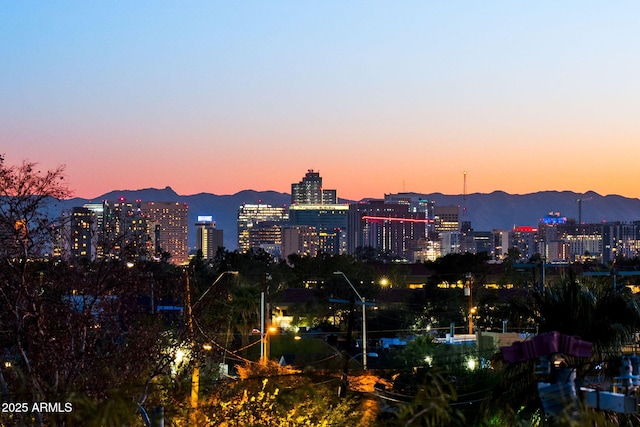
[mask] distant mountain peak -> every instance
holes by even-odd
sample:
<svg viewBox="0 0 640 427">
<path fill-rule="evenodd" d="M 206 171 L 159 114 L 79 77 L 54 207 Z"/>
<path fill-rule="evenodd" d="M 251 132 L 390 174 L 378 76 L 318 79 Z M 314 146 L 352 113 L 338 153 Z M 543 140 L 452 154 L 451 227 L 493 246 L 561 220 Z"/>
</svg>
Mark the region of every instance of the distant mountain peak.
<svg viewBox="0 0 640 427">
<path fill-rule="evenodd" d="M 474 193 L 467 195 L 466 203 L 468 219 L 475 231 L 488 231 L 494 229 L 510 229 L 515 225 L 524 225 L 537 226 L 539 219 L 550 211 L 559 212 L 564 216 L 575 219 L 581 216 L 582 221 L 588 223 L 599 223 L 603 221 L 640 221 L 640 199 L 613 195 L 604 196 L 592 191 L 581 193 L 566 191 L 545 191 L 517 195 L 498 190 L 488 194 Z M 189 224 L 195 223 L 198 215 L 212 215 L 215 219 L 217 228 L 224 230 L 225 247 L 232 250 L 237 247 L 237 218 L 238 208 L 244 203 L 263 203 L 275 206 L 286 206 L 291 202 L 290 194 L 271 191 L 243 190 L 231 195 L 217 195 L 209 193 L 202 193 L 194 195 L 179 195 L 168 185 L 164 189 L 150 188 L 135 190 L 115 190 L 92 200 L 98 202 L 104 200 L 114 201 L 122 197 L 130 201 L 183 202 L 189 205 Z M 441 193 L 424 194 L 427 199 L 435 202 L 436 206 L 461 205 L 462 195 L 445 195 Z M 69 208 L 82 205 L 89 200 L 76 198 L 59 202 L 58 206 Z M 189 231 L 190 247 L 195 246 L 195 232 Z M 582 206 L 578 206 L 578 200 L 582 200 Z"/>
<path fill-rule="evenodd" d="M 153 188 L 149 188 L 134 190 L 115 190 L 101 196 L 96 199 L 105 200 L 116 200 L 122 197 L 128 200 L 159 201 L 177 201 L 183 197 L 177 194 L 170 186 L 167 186 L 163 189 Z"/>
</svg>

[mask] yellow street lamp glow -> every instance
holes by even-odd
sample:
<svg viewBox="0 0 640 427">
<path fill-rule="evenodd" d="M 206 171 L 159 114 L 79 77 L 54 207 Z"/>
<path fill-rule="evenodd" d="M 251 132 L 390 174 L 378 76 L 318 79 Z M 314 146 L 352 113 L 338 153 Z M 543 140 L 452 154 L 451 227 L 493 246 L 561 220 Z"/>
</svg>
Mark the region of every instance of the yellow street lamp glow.
<svg viewBox="0 0 640 427">
<path fill-rule="evenodd" d="M 471 357 L 472 358 L 467 359 L 467 368 L 472 371 L 476 369 L 477 365 L 477 363 L 476 359 Z"/>
<path fill-rule="evenodd" d="M 176 352 L 174 361 L 175 361 L 176 364 L 180 364 L 184 359 L 185 354 L 182 349 L 178 349 Z"/>
</svg>

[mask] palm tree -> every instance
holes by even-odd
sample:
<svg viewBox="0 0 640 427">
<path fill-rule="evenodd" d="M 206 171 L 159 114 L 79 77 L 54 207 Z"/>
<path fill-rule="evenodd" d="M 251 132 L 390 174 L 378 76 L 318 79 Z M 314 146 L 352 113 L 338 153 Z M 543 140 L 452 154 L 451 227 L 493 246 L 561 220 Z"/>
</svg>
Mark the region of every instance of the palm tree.
<svg viewBox="0 0 640 427">
<path fill-rule="evenodd" d="M 241 334 L 243 338 L 242 344 L 245 345 L 249 343 L 252 330 L 260 323 L 260 290 L 258 286 L 244 285 L 240 284 L 232 287 L 230 291 L 231 305 L 231 309 L 234 314 L 235 324 Z"/>
<path fill-rule="evenodd" d="M 571 271 L 548 286 L 535 286 L 531 291 L 528 301 L 513 302 L 513 310 L 532 320 L 535 324 L 539 333 L 556 331 L 564 335 L 577 336 L 593 344 L 593 354 L 587 364 L 567 359 L 567 363 L 576 367 L 577 378 L 583 377 L 591 367 L 609 361 L 616 361 L 622 353 L 622 346 L 632 340 L 635 332 L 640 324 L 640 307 L 628 288 L 615 288 L 609 284 L 579 281 Z M 504 367 L 502 384 L 494 390 L 494 398 L 489 402 L 490 410 L 499 410 L 511 417 L 509 423 L 515 424 L 524 418 L 523 414 L 539 416 L 540 410 L 536 384 L 537 380 L 533 372 L 535 361 L 526 361 Z"/>
<path fill-rule="evenodd" d="M 637 329 L 640 325 L 640 307 L 629 289 L 622 287 L 615 288 L 611 285 L 594 282 L 585 282 L 577 280 L 574 274 L 570 273 L 551 285 L 544 287 L 536 287 L 531 294 L 533 305 L 528 307 L 520 307 L 536 324 L 540 333 L 556 331 L 562 334 L 576 336 L 593 344 L 595 360 L 600 360 L 621 355 L 622 346 L 632 340 Z"/>
</svg>

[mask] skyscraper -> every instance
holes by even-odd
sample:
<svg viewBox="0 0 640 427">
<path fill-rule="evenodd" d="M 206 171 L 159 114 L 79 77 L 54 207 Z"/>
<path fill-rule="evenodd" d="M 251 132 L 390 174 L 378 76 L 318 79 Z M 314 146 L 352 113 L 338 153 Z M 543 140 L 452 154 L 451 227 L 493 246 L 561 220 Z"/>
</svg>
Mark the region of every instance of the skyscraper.
<svg viewBox="0 0 640 427">
<path fill-rule="evenodd" d="M 344 241 L 344 235 L 347 225 L 347 216 L 350 205 L 344 204 L 334 204 L 316 205 L 301 204 L 297 205 L 291 205 L 289 209 L 289 221 L 292 226 L 306 226 L 313 227 L 318 237 L 318 248 L 319 252 L 331 254 L 341 254 L 343 249 L 339 243 Z"/>
<path fill-rule="evenodd" d="M 341 243 L 345 240 L 344 235 L 347 224 L 348 204 L 337 204 L 337 191 L 323 189 L 321 175 L 313 170 L 309 170 L 300 182 L 292 184 L 292 201 L 289 211 L 290 223 L 292 227 L 313 227 L 317 236 L 317 251 L 337 255 L 343 251 Z"/>
<path fill-rule="evenodd" d="M 252 240 L 250 235 L 251 230 L 259 224 L 263 222 L 270 222 L 269 228 L 273 231 L 273 223 L 285 225 L 289 218 L 288 213 L 285 207 L 274 207 L 268 204 L 248 204 L 246 203 L 239 207 L 237 219 L 238 233 L 238 249 L 243 252 L 247 252 L 252 248 L 251 244 Z M 253 241 L 257 242 L 259 233 L 254 233 L 254 237 Z"/>
<path fill-rule="evenodd" d="M 85 207 L 75 207 L 72 211 L 70 221 L 71 238 L 70 245 L 71 256 L 78 258 L 85 258 L 89 260 L 95 260 L 97 249 L 96 240 L 96 228 L 95 213 L 91 210 Z"/>
<path fill-rule="evenodd" d="M 382 200 L 371 200 L 367 202 L 356 203 L 349 205 L 348 220 L 348 251 L 353 254 L 357 252 L 358 248 L 373 248 L 379 253 L 401 258 L 413 261 L 413 257 L 417 243 L 420 239 L 424 239 L 426 225 L 429 220 L 425 216 L 425 212 L 409 212 L 409 204 L 387 203 Z"/>
<path fill-rule="evenodd" d="M 460 227 L 459 216 L 460 210 L 460 206 L 450 205 L 448 206 L 434 206 L 435 226 L 435 233 L 440 233 L 446 231 L 459 231 Z"/>
<path fill-rule="evenodd" d="M 133 203 L 121 198 L 116 201 L 104 201 L 102 211 L 102 226 L 99 230 L 99 235 L 97 245 L 98 256 L 103 256 L 126 260 L 141 258 L 151 255 L 150 250 L 152 246 L 150 240 L 147 219 L 143 214 L 140 208 L 140 200 Z"/>
<path fill-rule="evenodd" d="M 318 254 L 319 244 L 319 237 L 315 227 L 307 226 L 294 226 L 290 227 L 282 228 L 282 234 L 281 257 L 286 260 L 288 256 L 294 254 L 301 255 L 305 255 L 313 257 Z"/>
<path fill-rule="evenodd" d="M 224 246 L 223 241 L 223 230 L 216 229 L 216 225 L 211 216 L 199 216 L 198 220 L 195 224 L 196 230 L 196 250 L 202 251 L 203 259 L 212 259 L 216 256 L 218 249 Z"/>
<path fill-rule="evenodd" d="M 309 204 L 313 205 L 332 204 L 337 204 L 337 194 L 336 190 L 325 190 L 322 186 L 322 179 L 319 173 L 312 170 L 309 170 L 299 183 L 293 183 L 291 187 L 291 204 Z"/>
<path fill-rule="evenodd" d="M 173 202 L 140 202 L 141 211 L 150 223 L 150 229 L 155 237 L 155 253 L 169 253 L 172 257 L 168 260 L 175 264 L 180 264 L 188 262 L 188 207 L 185 203 Z"/>
</svg>

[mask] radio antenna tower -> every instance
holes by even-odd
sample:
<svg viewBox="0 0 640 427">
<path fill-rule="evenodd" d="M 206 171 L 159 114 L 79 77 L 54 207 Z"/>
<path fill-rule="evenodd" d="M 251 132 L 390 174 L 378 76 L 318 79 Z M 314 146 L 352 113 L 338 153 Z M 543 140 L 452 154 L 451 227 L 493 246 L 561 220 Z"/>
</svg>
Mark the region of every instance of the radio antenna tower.
<svg viewBox="0 0 640 427">
<path fill-rule="evenodd" d="M 463 201 L 462 212 L 463 220 L 466 219 L 467 213 L 467 206 L 466 202 L 467 194 L 467 173 L 465 170 L 463 173 Z"/>
</svg>

